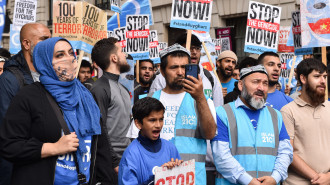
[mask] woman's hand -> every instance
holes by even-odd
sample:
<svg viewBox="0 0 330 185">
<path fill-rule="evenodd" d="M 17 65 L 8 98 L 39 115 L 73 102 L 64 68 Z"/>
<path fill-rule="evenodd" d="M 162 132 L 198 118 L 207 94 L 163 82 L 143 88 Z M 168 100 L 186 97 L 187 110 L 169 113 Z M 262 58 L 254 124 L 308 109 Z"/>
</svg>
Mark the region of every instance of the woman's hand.
<svg viewBox="0 0 330 185">
<path fill-rule="evenodd" d="M 44 158 L 52 156 L 61 155 L 72 152 L 77 151 L 77 149 L 79 145 L 79 140 L 76 135 L 75 132 L 72 132 L 72 133 L 68 135 L 64 135 L 55 143 L 44 143 L 42 147 L 41 154 L 41 158 Z"/>
</svg>

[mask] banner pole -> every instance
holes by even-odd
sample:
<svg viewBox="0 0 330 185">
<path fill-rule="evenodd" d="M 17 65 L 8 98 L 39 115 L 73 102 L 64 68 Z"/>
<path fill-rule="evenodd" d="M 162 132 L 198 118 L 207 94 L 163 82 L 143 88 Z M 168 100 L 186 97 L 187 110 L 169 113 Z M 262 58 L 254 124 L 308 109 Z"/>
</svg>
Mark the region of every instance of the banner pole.
<svg viewBox="0 0 330 185">
<path fill-rule="evenodd" d="M 117 11 L 117 16 L 118 28 L 120 28 L 120 15 Z"/>
<path fill-rule="evenodd" d="M 291 82 L 293 77 L 294 72 L 294 68 L 296 59 L 296 56 L 294 56 L 293 59 L 290 72 L 288 84 L 286 84 L 290 87 L 291 86 Z"/>
<path fill-rule="evenodd" d="M 80 50 L 80 53 L 78 59 L 78 64 L 76 73 L 75 77 L 76 76 L 77 79 L 78 75 L 80 68 L 83 56 L 84 56 L 84 51 L 82 50 Z"/>
<path fill-rule="evenodd" d="M 139 60 L 137 60 L 136 65 L 136 80 L 139 84 Z"/>
<path fill-rule="evenodd" d="M 322 59 L 323 64 L 327 66 L 327 56 L 326 47 L 321 47 Z M 327 83 L 329 79 L 327 79 L 326 82 L 325 97 L 325 101 L 328 101 L 328 90 L 329 86 L 328 88 L 328 83 Z"/>
<path fill-rule="evenodd" d="M 192 30 L 187 30 L 187 35 L 186 44 L 186 48 L 189 52 L 190 50 L 191 42 L 191 38 Z"/>
<path fill-rule="evenodd" d="M 210 55 L 208 51 L 204 42 L 203 40 L 202 44 L 208 58 L 210 64 L 212 68 L 212 70 L 216 77 L 219 82 L 220 86 L 221 89 L 222 87 L 221 82 L 218 76 L 213 63 Z"/>
</svg>

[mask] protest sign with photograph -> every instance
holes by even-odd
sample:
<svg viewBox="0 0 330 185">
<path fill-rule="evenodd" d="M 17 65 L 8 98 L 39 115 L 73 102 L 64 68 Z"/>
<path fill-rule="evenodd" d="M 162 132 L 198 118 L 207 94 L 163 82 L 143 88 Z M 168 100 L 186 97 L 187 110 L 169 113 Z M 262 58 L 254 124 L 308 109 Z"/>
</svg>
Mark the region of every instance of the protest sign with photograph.
<svg viewBox="0 0 330 185">
<path fill-rule="evenodd" d="M 260 54 L 267 51 L 277 52 L 278 44 L 278 32 L 280 28 L 281 7 L 274 6 L 254 1 L 249 1 L 249 9 L 248 14 L 246 34 L 244 52 Z"/>
<path fill-rule="evenodd" d="M 208 32 L 210 30 L 210 26 L 213 0 L 173 0 L 172 5 L 171 19 L 170 26 L 171 27 L 190 30 L 195 30 L 204 31 Z"/>
<path fill-rule="evenodd" d="M 227 27 L 223 28 L 219 28 L 215 30 L 216 32 L 216 38 L 221 39 L 221 51 L 230 50 L 232 50 L 232 41 L 231 39 L 233 32 L 231 28 L 232 27 Z"/>
<path fill-rule="evenodd" d="M 294 52 L 294 47 L 292 46 L 287 46 L 287 42 L 288 40 L 291 27 L 289 26 L 280 26 L 279 36 L 278 47 L 278 52 Z"/>
<path fill-rule="evenodd" d="M 36 14 L 37 4 L 37 0 L 15 0 L 15 3 L 13 15 L 13 22 L 14 26 L 21 27 L 27 23 L 34 22 L 36 22 Z"/>
<path fill-rule="evenodd" d="M 168 43 L 166 42 L 159 42 L 159 51 L 160 51 L 168 47 Z"/>
<path fill-rule="evenodd" d="M 220 55 L 221 51 L 221 38 L 219 39 L 212 39 L 213 44 L 214 42 L 215 48 L 215 55 L 218 56 Z"/>
<path fill-rule="evenodd" d="M 149 52 L 150 58 L 153 62 L 155 64 L 160 63 L 159 49 L 159 45 L 158 40 L 157 30 L 150 30 L 149 41 Z"/>
<path fill-rule="evenodd" d="M 127 15 L 126 20 L 126 52 L 132 56 L 134 60 L 149 59 L 149 15 L 145 14 L 146 15 Z"/>
<path fill-rule="evenodd" d="M 120 2 L 120 0 L 110 0 L 111 8 L 112 11 L 119 13 L 121 13 Z"/>
<path fill-rule="evenodd" d="M 304 48 L 317 47 L 330 46 L 330 26 L 329 21 L 330 17 L 329 8 L 329 1 L 301 0 L 300 1 L 301 24 L 301 28 L 302 46 Z"/>
<path fill-rule="evenodd" d="M 123 52 L 126 52 L 126 27 L 122 27 L 114 29 L 113 33 L 115 38 L 119 39 L 118 40 L 118 41 L 123 49 Z"/>
<path fill-rule="evenodd" d="M 21 27 L 16 27 L 11 24 L 10 27 L 10 37 L 9 48 L 9 52 L 12 54 L 16 54 L 21 50 L 20 37 L 20 30 L 19 28 Z"/>
<path fill-rule="evenodd" d="M 302 48 L 302 41 L 301 30 L 300 11 L 295 11 L 293 12 L 292 13 L 292 33 L 293 37 L 294 49 L 295 55 L 300 55 L 313 54 L 312 48 Z"/>
<path fill-rule="evenodd" d="M 166 167 L 157 167 L 155 170 L 155 177 L 154 184 L 157 185 L 165 185 L 180 184 L 191 185 L 195 185 L 195 160 L 193 159 L 194 160 L 184 161 L 180 166 L 169 169 Z"/>
</svg>

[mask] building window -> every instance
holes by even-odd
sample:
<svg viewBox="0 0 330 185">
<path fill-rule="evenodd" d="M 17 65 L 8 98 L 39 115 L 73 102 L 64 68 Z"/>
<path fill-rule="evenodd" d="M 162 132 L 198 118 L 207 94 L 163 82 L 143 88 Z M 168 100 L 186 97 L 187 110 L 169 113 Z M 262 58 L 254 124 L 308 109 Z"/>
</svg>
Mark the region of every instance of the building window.
<svg viewBox="0 0 330 185">
<path fill-rule="evenodd" d="M 110 10 L 111 4 L 110 5 L 110 0 L 95 0 L 95 6 L 96 6 L 101 9 L 106 10 Z"/>
</svg>

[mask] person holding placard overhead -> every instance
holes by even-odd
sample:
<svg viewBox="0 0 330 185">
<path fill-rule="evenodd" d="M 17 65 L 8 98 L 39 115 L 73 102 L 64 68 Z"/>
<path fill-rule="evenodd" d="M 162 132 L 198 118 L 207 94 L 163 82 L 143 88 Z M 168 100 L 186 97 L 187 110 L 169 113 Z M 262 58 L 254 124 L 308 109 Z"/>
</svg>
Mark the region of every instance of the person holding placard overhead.
<svg viewBox="0 0 330 185">
<path fill-rule="evenodd" d="M 217 108 L 217 121 L 218 135 L 211 141 L 214 160 L 218 172 L 216 180 L 216 185 L 231 185 L 235 184 L 252 185 L 262 185 L 260 184 L 274 185 L 278 184 L 287 178 L 287 170 L 292 160 L 292 147 L 280 112 L 268 106 L 265 106 L 268 88 L 268 76 L 265 69 L 262 65 L 252 66 L 253 67 L 243 68 L 240 72 L 240 79 L 238 83 L 238 87 L 242 94 L 234 101 Z"/>
<path fill-rule="evenodd" d="M 326 185 L 330 184 L 330 162 L 329 158 L 330 148 L 330 121 L 330 105 L 329 101 L 325 101 L 325 97 L 327 78 L 327 67 L 320 61 L 316 59 L 311 58 L 305 59 L 298 64 L 296 74 L 298 82 L 301 84 L 302 88 L 301 95 L 293 101 L 282 108 L 281 111 L 285 125 L 287 129 L 293 148 L 293 161 L 289 169 L 288 177 L 283 184 L 286 185 L 308 185 L 313 184 L 322 185 Z"/>
<path fill-rule="evenodd" d="M 278 82 L 281 72 L 281 62 L 278 54 L 277 54 L 273 52 L 265 52 L 259 56 L 258 59 L 258 63 L 264 66 L 267 71 L 269 79 L 268 97 L 267 98 L 266 105 L 271 106 L 271 107 L 276 109 L 277 110 L 281 110 L 281 108 L 292 101 L 293 101 L 293 99 L 282 92 L 276 89 L 276 85 Z"/>
</svg>

